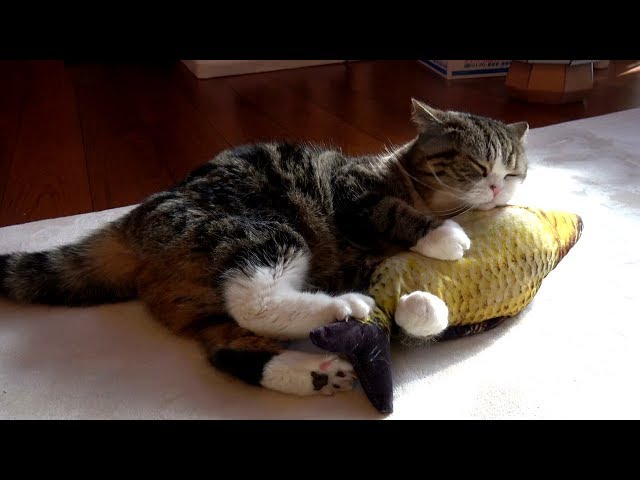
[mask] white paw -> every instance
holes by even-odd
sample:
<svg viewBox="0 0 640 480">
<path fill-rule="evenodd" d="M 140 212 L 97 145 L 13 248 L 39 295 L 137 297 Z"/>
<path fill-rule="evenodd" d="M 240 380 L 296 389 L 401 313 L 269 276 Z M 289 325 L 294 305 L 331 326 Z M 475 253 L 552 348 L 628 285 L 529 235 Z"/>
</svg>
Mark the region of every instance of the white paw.
<svg viewBox="0 0 640 480">
<path fill-rule="evenodd" d="M 303 352 L 285 351 L 271 359 L 265 366 L 261 383 L 264 387 L 281 392 L 291 394 L 303 396 L 316 395 L 331 395 L 337 392 L 351 390 L 355 377 L 352 365 L 334 355 L 311 354 Z"/>
<path fill-rule="evenodd" d="M 352 316 L 358 319 L 364 319 L 368 317 L 375 305 L 375 300 L 368 296 L 356 293 L 348 293 L 335 298 L 335 305 L 336 311 L 335 318 L 339 320 L 345 320 L 347 317 Z"/>
<path fill-rule="evenodd" d="M 443 224 L 426 235 L 415 244 L 411 249 L 413 251 L 428 257 L 443 260 L 456 260 L 462 258 L 465 251 L 469 249 L 471 245 L 471 241 L 460 225 L 451 220 L 446 220 Z"/>
<path fill-rule="evenodd" d="M 427 292 L 420 291 L 416 291 L 410 294 L 404 295 L 399 299 L 395 314 L 395 322 L 410 335 L 418 337 L 427 337 L 439 334 L 448 327 L 448 308 L 444 302 L 438 297 Z"/>
</svg>

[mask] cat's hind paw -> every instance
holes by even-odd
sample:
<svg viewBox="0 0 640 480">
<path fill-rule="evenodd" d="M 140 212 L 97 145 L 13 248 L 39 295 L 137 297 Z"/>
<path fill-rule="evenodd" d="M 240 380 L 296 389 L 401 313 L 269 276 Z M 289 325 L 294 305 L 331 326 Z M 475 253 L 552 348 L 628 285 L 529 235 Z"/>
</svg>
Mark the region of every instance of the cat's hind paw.
<svg viewBox="0 0 640 480">
<path fill-rule="evenodd" d="M 403 295 L 399 300 L 394 317 L 396 324 L 411 336 L 424 338 L 433 336 L 439 334 L 447 328 L 448 324 L 448 308 L 444 302 L 438 297 L 427 292 L 419 291 L 415 291 L 409 294 Z"/>
<path fill-rule="evenodd" d="M 352 390 L 355 378 L 355 374 L 350 363 L 333 355 L 312 354 L 303 352 L 287 351 L 276 356 L 265 365 L 261 384 L 267 388 L 285 393 L 302 396 L 317 395 L 332 395 L 337 392 Z"/>
</svg>

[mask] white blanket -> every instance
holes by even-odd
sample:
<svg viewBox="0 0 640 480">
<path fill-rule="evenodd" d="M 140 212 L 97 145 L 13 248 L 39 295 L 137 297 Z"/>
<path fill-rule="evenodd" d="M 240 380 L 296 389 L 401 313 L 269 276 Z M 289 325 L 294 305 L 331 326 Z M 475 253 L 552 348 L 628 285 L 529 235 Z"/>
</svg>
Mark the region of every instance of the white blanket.
<svg viewBox="0 0 640 480">
<path fill-rule="evenodd" d="M 544 282 L 535 299 L 523 313 L 493 331 L 421 349 L 393 348 L 395 412 L 385 418 L 401 419 L 470 418 L 640 418 L 640 307 L 639 270 L 640 250 L 640 108 L 533 130 L 529 134 L 530 175 L 512 202 L 568 210 L 581 214 L 585 224 L 582 238 Z M 296 398 L 250 386 L 212 370 L 195 342 L 175 337 L 155 323 L 139 302 L 80 309 L 18 305 L 0 299 L 0 418 L 123 419 L 311 419 L 384 418 L 371 407 L 360 388 L 331 397 Z M 0 228 L 0 252 L 33 251 L 66 243 L 127 211 L 131 207 Z"/>
</svg>

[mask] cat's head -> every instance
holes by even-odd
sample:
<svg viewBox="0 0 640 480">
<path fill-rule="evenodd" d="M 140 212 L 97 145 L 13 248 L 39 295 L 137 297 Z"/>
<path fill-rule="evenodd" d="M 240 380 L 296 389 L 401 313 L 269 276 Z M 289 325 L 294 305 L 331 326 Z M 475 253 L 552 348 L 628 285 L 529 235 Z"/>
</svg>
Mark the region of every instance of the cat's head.
<svg viewBox="0 0 640 480">
<path fill-rule="evenodd" d="M 499 205 L 505 205 L 512 197 L 516 189 L 525 179 L 527 172 L 527 159 L 524 146 L 524 141 L 529 128 L 526 122 L 510 124 L 466 113 L 438 110 L 412 98 L 413 110 L 412 119 L 418 130 L 418 136 L 407 156 L 407 169 L 425 200 L 435 213 L 458 213 L 469 208 L 489 209 Z"/>
</svg>

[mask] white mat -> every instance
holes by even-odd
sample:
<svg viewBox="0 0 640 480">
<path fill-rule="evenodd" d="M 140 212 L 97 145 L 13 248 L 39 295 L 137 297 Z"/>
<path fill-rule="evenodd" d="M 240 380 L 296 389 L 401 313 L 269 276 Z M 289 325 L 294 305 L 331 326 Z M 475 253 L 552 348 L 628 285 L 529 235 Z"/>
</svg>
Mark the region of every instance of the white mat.
<svg viewBox="0 0 640 480">
<path fill-rule="evenodd" d="M 472 418 L 640 418 L 640 312 L 639 294 L 640 182 L 640 108 L 604 116 L 533 130 L 529 137 L 531 172 L 514 202 L 575 211 L 583 217 L 585 228 L 581 240 L 545 281 L 533 303 L 519 317 L 487 333 L 418 350 L 393 349 L 395 395 L 394 419 Z M 296 398 L 245 385 L 211 369 L 195 343 L 172 336 L 152 320 L 139 302 L 83 309 L 18 306 L 0 299 L 0 418 L 290 419 L 335 418 L 379 418 L 360 389 L 330 397 Z M 0 252 L 42 249 L 67 242 L 124 212 L 127 208 L 0 228 Z"/>
</svg>

